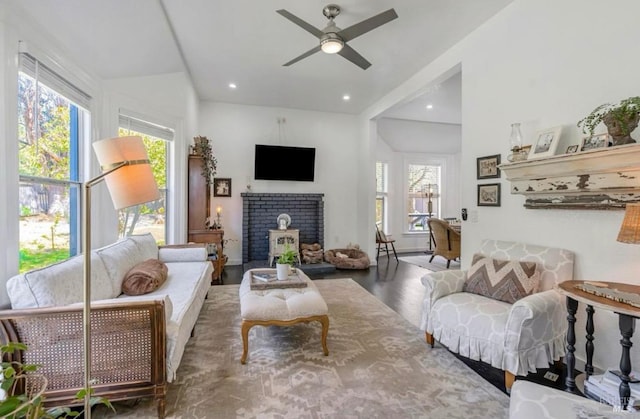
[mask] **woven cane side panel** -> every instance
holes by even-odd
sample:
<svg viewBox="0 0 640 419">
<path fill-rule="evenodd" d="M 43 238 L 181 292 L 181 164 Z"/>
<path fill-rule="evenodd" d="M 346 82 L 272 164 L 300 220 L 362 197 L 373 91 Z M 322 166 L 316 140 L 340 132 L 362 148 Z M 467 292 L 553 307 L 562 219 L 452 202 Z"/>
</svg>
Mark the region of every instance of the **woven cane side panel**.
<svg viewBox="0 0 640 419">
<path fill-rule="evenodd" d="M 101 384 L 142 381 L 151 382 L 152 339 L 150 329 L 150 313 L 146 311 L 102 311 L 94 313 L 92 317 L 92 330 L 100 331 L 92 336 L 92 378 Z"/>
<path fill-rule="evenodd" d="M 119 309 L 117 310 L 93 310 L 91 316 L 92 378 L 96 380 L 96 385 L 138 381 L 151 382 L 152 356 L 151 314 L 150 310 Z M 83 387 L 83 344 L 82 311 L 77 311 L 14 319 L 21 341 L 30 348 L 24 353 L 24 362 L 40 364 L 38 372 L 48 378 L 47 392 L 51 391 Z"/>
<path fill-rule="evenodd" d="M 40 316 L 16 319 L 16 326 L 21 342 L 27 345 L 28 349 L 24 354 L 24 363 L 32 363 L 40 365 L 38 372 L 46 377 L 49 381 L 47 385 L 48 390 L 63 388 L 81 388 L 83 384 L 82 312 L 60 313 L 50 317 L 44 317 Z"/>
</svg>

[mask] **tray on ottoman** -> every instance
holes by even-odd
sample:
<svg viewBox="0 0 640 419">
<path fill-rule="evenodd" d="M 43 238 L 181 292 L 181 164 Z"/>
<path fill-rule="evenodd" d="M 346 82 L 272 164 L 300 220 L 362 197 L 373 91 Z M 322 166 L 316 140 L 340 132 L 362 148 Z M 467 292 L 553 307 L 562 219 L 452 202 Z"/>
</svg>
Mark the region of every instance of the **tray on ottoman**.
<svg viewBox="0 0 640 419">
<path fill-rule="evenodd" d="M 307 287 L 307 283 L 299 274 L 299 270 L 293 268 L 290 274 L 286 280 L 277 280 L 276 275 L 276 270 L 274 269 L 251 270 L 251 280 L 250 289 L 253 290 L 279 289 L 290 288 L 302 288 Z"/>
</svg>

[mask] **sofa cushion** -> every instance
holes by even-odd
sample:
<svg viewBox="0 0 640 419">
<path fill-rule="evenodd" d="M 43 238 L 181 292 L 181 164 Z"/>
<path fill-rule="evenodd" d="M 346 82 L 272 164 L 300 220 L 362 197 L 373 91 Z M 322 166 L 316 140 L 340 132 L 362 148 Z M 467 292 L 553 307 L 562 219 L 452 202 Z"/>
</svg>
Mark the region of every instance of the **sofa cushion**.
<svg viewBox="0 0 640 419">
<path fill-rule="evenodd" d="M 120 295 L 122 288 L 122 282 L 126 273 L 137 264 L 144 260 L 142 253 L 136 244 L 132 239 L 128 238 L 97 250 L 96 253 L 100 256 L 111 281 L 112 289 L 115 296 Z"/>
<path fill-rule="evenodd" d="M 208 256 L 206 247 L 202 246 L 196 246 L 192 247 L 172 247 L 160 248 L 158 254 L 158 259 L 166 263 L 173 262 L 197 262 L 206 261 Z"/>
<path fill-rule="evenodd" d="M 122 292 L 130 296 L 146 294 L 155 290 L 161 286 L 166 281 L 168 270 L 165 264 L 156 259 L 149 259 L 136 265 L 130 270 L 125 275 L 122 285 Z"/>
<path fill-rule="evenodd" d="M 460 292 L 447 295 L 435 301 L 431 312 L 434 338 L 454 352 L 474 360 L 481 360 L 497 368 L 502 368 L 506 324 L 511 310 L 511 305 L 507 303 L 471 293 Z"/>
<path fill-rule="evenodd" d="M 135 242 L 141 254 L 142 260 L 153 259 L 158 259 L 158 246 L 155 239 L 151 233 L 139 235 L 133 235 L 129 236 L 129 239 Z"/>
<path fill-rule="evenodd" d="M 475 254 L 464 285 L 463 291 L 480 295 L 513 304 L 516 301 L 537 291 L 540 279 L 540 275 L 536 262 L 528 262 L 493 259 L 480 254 Z"/>
<path fill-rule="evenodd" d="M 84 256 L 77 256 L 61 262 L 39 269 L 28 272 L 21 276 L 12 278 L 12 284 L 7 284 L 7 289 L 13 308 L 61 306 L 83 301 L 84 293 Z M 111 282 L 104 268 L 102 261 L 97 256 L 92 254 L 91 285 L 91 300 L 110 298 L 113 297 Z M 30 293 L 32 298 L 21 298 L 20 294 L 27 297 Z"/>
</svg>

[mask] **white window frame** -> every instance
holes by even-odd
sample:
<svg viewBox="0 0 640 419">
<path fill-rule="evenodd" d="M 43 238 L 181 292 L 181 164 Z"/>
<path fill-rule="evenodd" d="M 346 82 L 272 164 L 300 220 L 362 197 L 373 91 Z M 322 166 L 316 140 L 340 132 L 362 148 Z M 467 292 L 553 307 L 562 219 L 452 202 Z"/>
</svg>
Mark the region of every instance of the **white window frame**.
<svg viewBox="0 0 640 419">
<path fill-rule="evenodd" d="M 406 220 L 409 213 L 408 203 L 409 199 L 408 183 L 409 181 L 409 165 L 440 166 L 440 187 L 438 192 L 440 196 L 436 204 L 438 206 L 436 213 L 441 214 L 443 201 L 447 192 L 443 186 L 447 184 L 447 159 L 444 157 L 428 155 L 420 156 L 414 156 L 404 159 L 403 170 L 403 177 L 402 190 L 403 202 L 402 206 L 403 210 L 402 216 L 403 234 L 409 235 L 424 236 L 429 234 L 428 228 L 423 231 L 412 231 L 408 229 Z"/>
<path fill-rule="evenodd" d="M 383 205 L 381 225 L 380 228 L 385 232 L 389 231 L 388 227 L 389 213 L 389 168 L 390 164 L 386 161 L 381 160 L 377 160 L 375 164 L 383 164 L 383 190 L 379 191 L 377 187 L 377 178 L 376 181 L 376 202 L 378 199 L 382 199 L 382 205 Z M 377 174 L 377 168 L 376 171 Z"/>
</svg>

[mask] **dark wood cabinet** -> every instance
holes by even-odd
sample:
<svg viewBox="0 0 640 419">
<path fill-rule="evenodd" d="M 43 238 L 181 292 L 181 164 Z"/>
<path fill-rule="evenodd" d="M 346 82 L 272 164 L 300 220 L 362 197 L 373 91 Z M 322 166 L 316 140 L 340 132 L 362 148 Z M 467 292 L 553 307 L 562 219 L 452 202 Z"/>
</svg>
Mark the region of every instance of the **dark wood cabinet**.
<svg viewBox="0 0 640 419">
<path fill-rule="evenodd" d="M 216 252 L 209 255 L 214 267 L 212 278 L 212 283 L 220 281 L 221 276 L 226 260 L 224 253 L 224 230 L 218 229 L 215 230 L 207 228 L 206 221 L 210 214 L 210 192 L 205 179 L 202 175 L 203 158 L 196 155 L 189 155 L 188 170 L 188 242 L 211 244 L 216 244 Z"/>
</svg>

